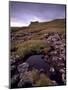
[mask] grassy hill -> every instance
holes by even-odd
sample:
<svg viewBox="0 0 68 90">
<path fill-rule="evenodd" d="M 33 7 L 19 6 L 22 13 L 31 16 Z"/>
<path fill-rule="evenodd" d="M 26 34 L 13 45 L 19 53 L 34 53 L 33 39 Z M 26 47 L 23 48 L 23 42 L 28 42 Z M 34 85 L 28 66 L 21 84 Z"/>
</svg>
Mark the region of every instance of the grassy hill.
<svg viewBox="0 0 68 90">
<path fill-rule="evenodd" d="M 11 51 L 15 51 L 16 50 L 20 51 L 19 48 L 22 47 L 23 49 L 25 44 L 26 46 L 24 47 L 27 47 L 27 42 L 29 44 L 29 48 L 31 48 L 30 45 L 33 45 L 34 47 L 34 42 L 36 45 L 36 42 L 40 42 L 37 44 L 41 44 L 39 43 L 43 44 L 44 40 L 45 39 L 46 40 L 45 36 L 46 38 L 46 36 L 48 33 L 57 32 L 60 34 L 64 34 L 65 32 L 65 26 L 66 28 L 65 23 L 65 19 L 57 19 L 49 22 L 31 22 L 29 26 L 27 27 L 11 27 L 10 36 L 11 34 Z M 38 47 L 35 47 L 36 50 Z"/>
</svg>

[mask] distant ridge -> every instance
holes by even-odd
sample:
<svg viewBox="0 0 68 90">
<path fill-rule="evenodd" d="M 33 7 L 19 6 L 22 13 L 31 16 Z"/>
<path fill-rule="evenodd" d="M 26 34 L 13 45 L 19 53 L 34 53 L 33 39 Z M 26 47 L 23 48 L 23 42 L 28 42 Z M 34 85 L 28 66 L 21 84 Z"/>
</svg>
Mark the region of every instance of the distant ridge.
<svg viewBox="0 0 68 90">
<path fill-rule="evenodd" d="M 20 30 L 24 30 L 31 29 L 35 30 L 33 29 L 37 30 L 35 29 L 43 29 L 48 28 L 52 27 L 50 28 L 55 27 L 60 27 L 64 28 L 66 26 L 65 22 L 66 24 L 66 19 L 57 19 L 50 21 L 46 22 L 42 22 L 34 21 L 36 22 L 31 22 L 30 25 L 25 27 L 26 26 L 22 27 L 11 27 L 11 30 L 15 32 L 15 31 Z"/>
<path fill-rule="evenodd" d="M 33 24 L 38 25 L 36 24 L 48 23 L 61 21 L 63 22 L 67 20 L 65 19 L 55 19 L 50 21 L 44 22 L 38 22 L 40 21 L 31 22 L 29 26 L 31 26 Z"/>
</svg>

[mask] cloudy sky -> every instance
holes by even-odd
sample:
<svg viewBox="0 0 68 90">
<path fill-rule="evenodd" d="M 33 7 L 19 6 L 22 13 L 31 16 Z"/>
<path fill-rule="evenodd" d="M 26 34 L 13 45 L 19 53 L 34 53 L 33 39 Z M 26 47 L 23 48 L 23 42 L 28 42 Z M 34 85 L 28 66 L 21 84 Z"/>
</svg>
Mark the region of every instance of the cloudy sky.
<svg viewBox="0 0 68 90">
<path fill-rule="evenodd" d="M 33 3 L 18 2 L 15 2 L 11 1 L 10 4 L 10 10 L 9 8 L 10 12 L 10 26 L 15 26 L 13 27 L 18 26 L 18 27 L 21 26 L 25 26 L 29 25 L 31 21 L 35 21 L 44 22 L 50 21 L 56 19 L 60 19 L 65 18 L 65 5 L 61 5 L 49 4 Z"/>
</svg>

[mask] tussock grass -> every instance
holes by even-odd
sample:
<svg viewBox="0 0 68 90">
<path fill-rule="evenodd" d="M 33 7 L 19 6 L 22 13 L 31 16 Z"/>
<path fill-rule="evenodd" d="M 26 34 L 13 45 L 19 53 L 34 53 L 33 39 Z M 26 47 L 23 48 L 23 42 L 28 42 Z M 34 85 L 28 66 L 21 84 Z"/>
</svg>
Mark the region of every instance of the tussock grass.
<svg viewBox="0 0 68 90">
<path fill-rule="evenodd" d="M 35 53 L 38 54 L 46 51 L 47 48 L 50 49 L 50 47 L 48 43 L 42 40 L 29 40 L 25 42 L 18 45 L 17 48 L 18 46 L 17 54 L 20 56 L 24 57 L 29 54 L 31 53 Z"/>
</svg>

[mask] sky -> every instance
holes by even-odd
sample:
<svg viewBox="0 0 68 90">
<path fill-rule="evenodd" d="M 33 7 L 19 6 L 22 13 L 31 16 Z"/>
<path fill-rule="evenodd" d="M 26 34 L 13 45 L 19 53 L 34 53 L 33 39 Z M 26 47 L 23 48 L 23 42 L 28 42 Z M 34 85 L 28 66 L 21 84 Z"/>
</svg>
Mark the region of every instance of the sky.
<svg viewBox="0 0 68 90">
<path fill-rule="evenodd" d="M 65 18 L 65 5 L 56 4 L 52 4 L 40 3 L 34 3 L 22 2 L 10 1 L 9 7 L 10 17 L 10 26 L 14 27 L 18 27 L 27 26 L 31 23 L 30 22 L 40 21 L 38 22 L 46 22 L 56 19 L 61 19 Z"/>
</svg>

